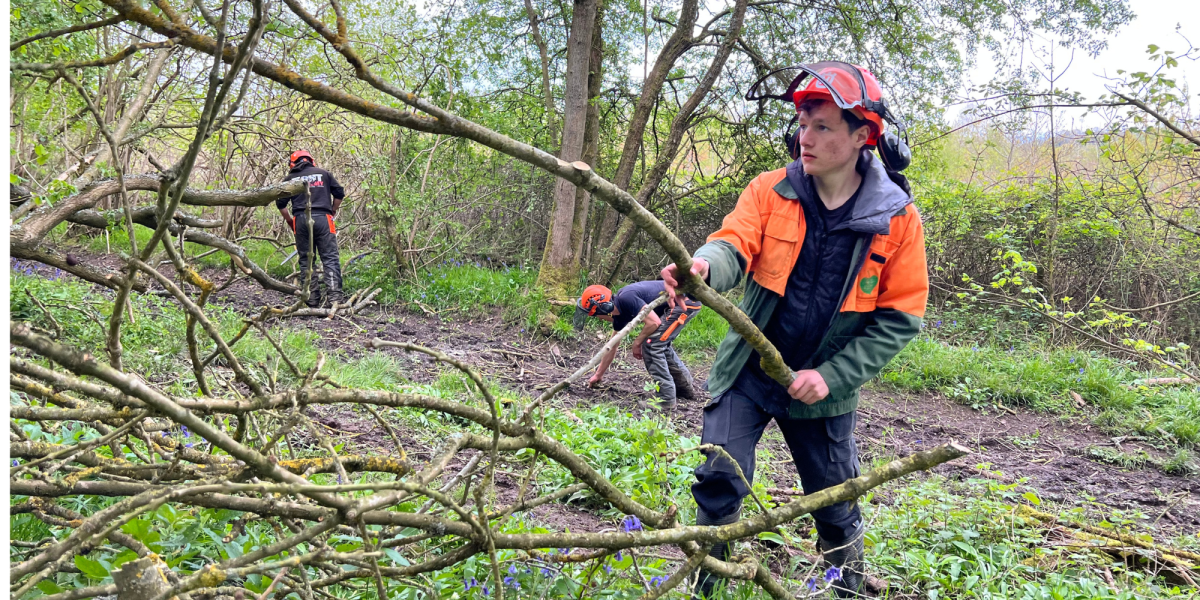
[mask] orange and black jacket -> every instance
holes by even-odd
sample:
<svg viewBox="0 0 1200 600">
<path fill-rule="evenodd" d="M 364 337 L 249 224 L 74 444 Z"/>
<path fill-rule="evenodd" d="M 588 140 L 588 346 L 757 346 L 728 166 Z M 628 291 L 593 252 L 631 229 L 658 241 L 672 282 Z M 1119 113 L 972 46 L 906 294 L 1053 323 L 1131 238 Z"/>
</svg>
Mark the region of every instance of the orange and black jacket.
<svg viewBox="0 0 1200 600">
<path fill-rule="evenodd" d="M 879 160 L 864 149 L 859 168 L 863 180 L 855 206 L 846 226 L 858 233 L 847 273 L 841 279 L 840 310 L 817 340 L 821 340 L 808 362 L 824 379 L 830 391 L 828 398 L 811 405 L 792 400 L 787 413 L 795 419 L 836 416 L 856 410 L 861 385 L 872 378 L 920 331 L 928 294 L 928 277 L 922 224 L 911 195 L 890 179 Z M 788 278 L 799 257 L 807 225 L 796 188 L 797 174 L 789 177 L 785 168 L 756 176 L 741 195 L 735 209 L 725 217 L 722 227 L 694 255 L 710 263 L 709 284 L 721 293 L 735 287 L 745 273 L 751 275 L 740 307 L 761 330 L 766 328 L 787 288 Z M 752 348 L 732 329 L 720 346 L 708 379 L 708 390 L 715 397 L 732 386 L 752 353 Z M 800 193 L 813 193 L 803 184 Z"/>
</svg>

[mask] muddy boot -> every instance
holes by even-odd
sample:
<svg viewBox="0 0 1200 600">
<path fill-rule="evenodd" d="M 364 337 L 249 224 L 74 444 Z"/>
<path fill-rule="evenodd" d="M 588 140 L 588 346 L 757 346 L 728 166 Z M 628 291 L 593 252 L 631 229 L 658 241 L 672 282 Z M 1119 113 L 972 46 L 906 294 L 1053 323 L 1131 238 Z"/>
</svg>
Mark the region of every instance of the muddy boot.
<svg viewBox="0 0 1200 600">
<path fill-rule="evenodd" d="M 319 289 L 314 288 L 310 292 L 308 300 L 306 301 L 306 305 L 310 308 L 318 308 L 321 306 L 322 302 L 321 294 Z"/>
<path fill-rule="evenodd" d="M 861 594 L 865 578 L 864 571 L 864 533 L 861 528 L 851 541 L 836 545 L 830 543 L 822 539 L 818 540 L 823 553 L 823 562 L 826 569 L 837 567 L 840 572 L 840 579 L 833 581 L 832 588 L 834 598 L 861 598 L 866 596 Z"/>
<path fill-rule="evenodd" d="M 671 399 L 662 399 L 655 403 L 655 408 L 659 410 L 664 412 L 673 411 L 677 406 L 677 400 L 673 398 Z"/>
<path fill-rule="evenodd" d="M 708 600 L 714 597 L 727 583 L 723 578 L 700 567 L 692 593 L 692 600 Z M 739 520 L 740 516 L 740 509 L 730 515 L 718 518 L 713 518 L 702 509 L 698 507 L 696 525 L 705 526 L 715 526 L 731 524 Z M 714 545 L 709 552 L 709 556 L 721 560 L 727 560 L 732 556 L 731 542 L 721 542 Z"/>
<path fill-rule="evenodd" d="M 675 384 L 677 397 L 686 400 L 696 400 L 697 396 L 691 379 L 685 371 L 673 368 L 669 370 Z"/>
</svg>

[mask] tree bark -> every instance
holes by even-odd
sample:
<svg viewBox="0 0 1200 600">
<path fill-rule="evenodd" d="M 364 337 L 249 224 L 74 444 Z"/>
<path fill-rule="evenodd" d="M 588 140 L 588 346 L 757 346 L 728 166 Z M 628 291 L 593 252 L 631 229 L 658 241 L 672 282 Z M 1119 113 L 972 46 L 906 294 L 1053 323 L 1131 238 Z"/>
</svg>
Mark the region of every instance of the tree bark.
<svg viewBox="0 0 1200 600">
<path fill-rule="evenodd" d="M 525 0 L 524 5 L 530 24 L 532 38 L 539 51 L 543 92 L 546 115 L 546 123 L 548 138 L 552 143 L 559 139 L 556 120 L 556 111 L 551 84 L 549 54 L 547 44 L 540 31 L 539 22 L 539 15 L 532 4 L 532 0 Z"/>
<path fill-rule="evenodd" d="M 682 6 L 678 25 L 656 59 L 653 67 L 643 83 L 642 91 L 630 122 L 613 182 L 620 189 L 628 191 L 641 149 L 646 127 L 655 104 L 668 74 L 676 62 L 692 45 L 691 35 L 698 17 L 698 0 L 685 0 Z M 618 214 L 609 207 L 605 213 L 597 238 L 592 242 L 597 245 L 607 244 L 616 233 Z M 593 270 L 591 279 L 595 280 L 611 269 L 614 258 L 610 250 L 595 257 L 601 261 Z"/>
<path fill-rule="evenodd" d="M 589 66 L 597 6 L 597 0 L 575 0 L 568 45 L 567 68 L 564 90 L 565 106 L 562 142 L 558 158 L 569 163 L 580 160 L 583 149 L 587 117 L 587 101 Z M 551 224 L 538 281 L 552 297 L 568 295 L 567 289 L 573 276 L 572 265 L 576 262 L 573 256 L 572 232 L 575 221 L 576 188 L 574 184 L 560 178 L 556 180 Z"/>
<path fill-rule="evenodd" d="M 700 82 L 680 108 L 672 121 L 667 140 L 660 149 L 654 165 L 642 184 L 636 197 L 640 204 L 645 205 L 661 183 L 674 160 L 684 134 L 691 124 L 692 117 L 708 94 L 723 68 L 741 33 L 746 7 L 744 1 L 738 3 L 732 13 L 729 27 L 722 42 Z M 599 273 L 606 276 L 599 282 L 607 284 L 613 279 L 636 228 L 634 222 L 623 221 L 606 253 Z"/>
<path fill-rule="evenodd" d="M 603 27 L 604 0 L 598 0 L 597 14 L 591 48 L 590 67 L 588 86 L 588 104 L 584 140 L 584 146 L 581 160 L 591 165 L 596 165 L 599 159 L 599 108 L 597 104 L 603 79 L 603 58 L 604 50 Z M 572 272 L 578 273 L 581 266 L 587 235 L 588 218 L 591 211 L 590 193 L 582 188 L 576 188 L 575 211 L 571 237 L 572 245 Z"/>
</svg>

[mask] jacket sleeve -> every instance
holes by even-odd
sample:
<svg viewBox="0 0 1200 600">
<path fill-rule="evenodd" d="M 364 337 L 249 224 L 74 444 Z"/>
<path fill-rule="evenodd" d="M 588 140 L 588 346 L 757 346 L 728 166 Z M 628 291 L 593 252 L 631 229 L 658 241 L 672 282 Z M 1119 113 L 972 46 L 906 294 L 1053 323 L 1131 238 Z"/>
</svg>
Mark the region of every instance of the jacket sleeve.
<svg viewBox="0 0 1200 600">
<path fill-rule="evenodd" d="M 293 201 L 297 196 L 292 196 L 286 197 L 277 198 L 275 202 L 278 210 L 282 210 L 286 208 L 291 205 Z M 289 181 L 293 178 L 290 173 L 284 177 L 282 181 L 285 182 Z"/>
<path fill-rule="evenodd" d="M 861 334 L 851 339 L 829 359 L 816 367 L 830 389 L 830 398 L 844 398 L 871 379 L 919 333 L 926 306 L 929 285 L 922 225 L 914 207 L 910 206 L 906 230 L 900 245 L 881 274 L 880 283 L 880 295 L 875 308 L 868 316 L 868 324 Z"/>
<path fill-rule="evenodd" d="M 736 206 L 723 220 L 721 229 L 709 236 L 706 244 L 695 253 L 695 258 L 703 258 L 709 262 L 709 285 L 719 292 L 725 292 L 736 286 L 748 270 L 752 260 L 761 250 L 763 221 L 758 202 L 761 191 L 763 176 L 753 179 L 740 196 Z"/>
<path fill-rule="evenodd" d="M 332 173 L 328 173 L 331 196 L 335 199 L 344 199 L 345 195 L 344 189 Z"/>
</svg>

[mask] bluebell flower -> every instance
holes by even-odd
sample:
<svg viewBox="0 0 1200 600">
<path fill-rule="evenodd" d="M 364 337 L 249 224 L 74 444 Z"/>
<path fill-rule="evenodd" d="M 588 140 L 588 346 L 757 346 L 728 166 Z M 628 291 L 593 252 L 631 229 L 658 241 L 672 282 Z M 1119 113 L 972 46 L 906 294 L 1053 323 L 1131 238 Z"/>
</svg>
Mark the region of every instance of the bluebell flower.
<svg viewBox="0 0 1200 600">
<path fill-rule="evenodd" d="M 935 327 L 940 327 L 942 326 L 942 322 L 943 321 L 939 320 L 935 323 Z"/>
<path fill-rule="evenodd" d="M 12 459 L 12 466 L 15 467 L 19 466 L 19 461 L 16 459 Z"/>
<path fill-rule="evenodd" d="M 607 574 L 612 574 L 612 569 L 611 565 L 605 563 L 604 568 Z"/>
<path fill-rule="evenodd" d="M 957 325 L 957 321 L 955 319 L 953 322 L 952 320 L 952 325 Z"/>
<path fill-rule="evenodd" d="M 181 425 L 181 429 L 182 433 L 185 438 L 190 437 L 190 433 L 188 429 L 185 425 Z"/>
<path fill-rule="evenodd" d="M 514 589 L 520 589 L 520 584 L 514 577 L 508 576 L 510 577 L 505 577 L 503 581 L 504 585 L 511 587 Z"/>
<path fill-rule="evenodd" d="M 340 473 L 338 474 L 337 475 L 337 480 L 338 484 L 343 484 L 343 479 Z"/>
<path fill-rule="evenodd" d="M 628 533 L 635 531 L 639 531 L 643 529 L 642 524 L 636 515 L 629 515 L 624 520 L 622 524 L 624 531 Z"/>
<path fill-rule="evenodd" d="M 659 587 L 667 580 L 667 576 L 656 576 L 651 578 L 650 583 L 652 585 L 655 587 Z"/>
<path fill-rule="evenodd" d="M 841 569 L 837 566 L 832 566 L 824 573 L 824 582 L 829 583 L 841 579 L 842 575 Z"/>
<path fill-rule="evenodd" d="M 817 589 L 817 583 L 815 578 L 810 578 L 806 583 L 807 588 L 811 591 L 815 592 Z"/>
<path fill-rule="evenodd" d="M 615 555 L 615 560 L 619 562 L 623 560 L 622 555 L 622 551 L 618 550 Z"/>
<path fill-rule="evenodd" d="M 541 568 L 541 575 L 544 577 L 550 577 L 552 573 L 553 572 L 549 569 L 545 567 Z"/>
<path fill-rule="evenodd" d="M 561 554 L 565 555 L 569 554 L 570 550 L 566 548 L 560 548 L 559 551 Z"/>
<path fill-rule="evenodd" d="M 510 565 L 508 572 L 513 575 L 517 574 L 517 569 L 515 565 Z"/>
<path fill-rule="evenodd" d="M 187 442 L 185 445 L 186 448 L 192 448 L 194 444 L 193 442 Z"/>
<path fill-rule="evenodd" d="M 482 593 L 485 597 L 490 595 L 490 591 L 488 587 L 485 584 L 484 586 L 480 586 Z"/>
<path fill-rule="evenodd" d="M 1071 358 L 1069 361 L 1069 363 L 1073 364 L 1077 361 L 1076 360 L 1075 358 Z"/>
<path fill-rule="evenodd" d="M 469 580 L 464 580 L 463 584 L 464 586 L 464 592 L 469 590 L 477 586 L 477 581 L 474 577 Z"/>
<path fill-rule="evenodd" d="M 922 440 L 920 439 L 918 439 L 914 442 L 917 444 L 921 444 L 922 442 Z"/>
<path fill-rule="evenodd" d="M 1084 373 L 1085 372 L 1085 368 L 1084 367 L 1080 367 L 1079 370 L 1080 373 Z"/>
</svg>

